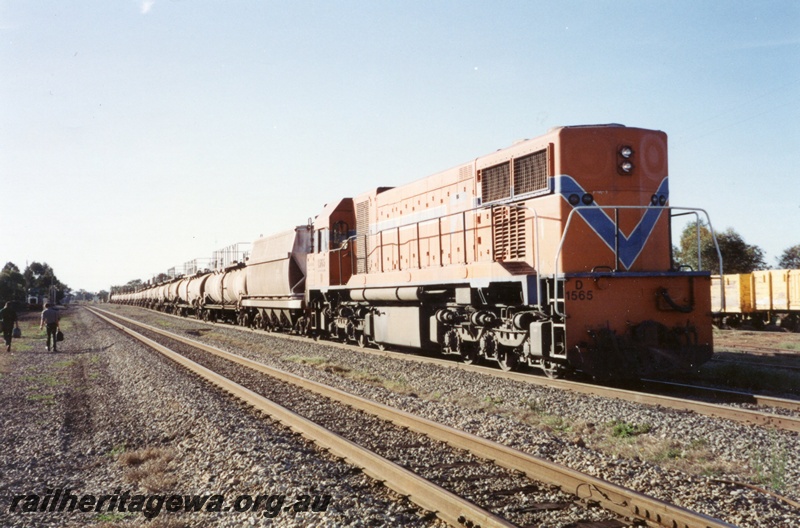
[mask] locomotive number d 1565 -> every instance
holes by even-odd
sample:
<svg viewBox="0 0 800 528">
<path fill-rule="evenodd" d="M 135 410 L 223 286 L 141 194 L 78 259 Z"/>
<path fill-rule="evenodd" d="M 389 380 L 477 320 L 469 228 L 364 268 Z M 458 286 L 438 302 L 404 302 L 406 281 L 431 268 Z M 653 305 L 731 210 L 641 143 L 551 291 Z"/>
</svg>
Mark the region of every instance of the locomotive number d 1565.
<svg viewBox="0 0 800 528">
<path fill-rule="evenodd" d="M 567 282 L 565 290 L 565 299 L 569 301 L 593 301 L 595 298 L 595 284 L 592 280 L 587 281 L 583 279 L 575 279 L 575 280 Z"/>
</svg>

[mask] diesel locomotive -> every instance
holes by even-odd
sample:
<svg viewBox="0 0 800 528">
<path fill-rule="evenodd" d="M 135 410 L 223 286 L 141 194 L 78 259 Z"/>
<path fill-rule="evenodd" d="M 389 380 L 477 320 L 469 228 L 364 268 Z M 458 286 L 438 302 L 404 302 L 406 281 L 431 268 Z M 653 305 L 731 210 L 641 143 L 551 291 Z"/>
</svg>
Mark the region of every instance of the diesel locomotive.
<svg viewBox="0 0 800 528">
<path fill-rule="evenodd" d="M 553 377 L 577 370 L 599 379 L 640 377 L 696 367 L 712 357 L 711 273 L 680 268 L 672 258 L 671 217 L 690 213 L 710 224 L 705 211 L 669 205 L 667 138 L 664 132 L 616 125 L 563 126 L 403 186 L 373 188 L 362 194 L 330 202 L 306 225 L 254 241 L 248 261 L 221 270 L 182 277 L 137 291 L 114 293 L 112 301 L 140 305 L 208 320 L 229 320 L 242 325 L 376 346 L 427 350 L 460 357 L 465 362 L 495 362 L 506 371 L 529 365 Z"/>
</svg>

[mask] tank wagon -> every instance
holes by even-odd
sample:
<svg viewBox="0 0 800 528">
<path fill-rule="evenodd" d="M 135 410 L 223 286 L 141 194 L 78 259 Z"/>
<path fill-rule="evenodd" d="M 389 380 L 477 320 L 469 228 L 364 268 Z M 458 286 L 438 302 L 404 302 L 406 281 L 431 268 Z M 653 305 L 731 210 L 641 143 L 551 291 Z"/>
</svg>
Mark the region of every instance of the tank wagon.
<svg viewBox="0 0 800 528">
<path fill-rule="evenodd" d="M 709 359 L 712 353 L 711 273 L 679 270 L 673 263 L 670 220 L 674 214 L 706 214 L 702 211 L 669 206 L 667 138 L 663 132 L 615 125 L 562 127 L 401 187 L 378 187 L 353 197 L 330 202 L 308 225 L 255 242 L 253 254 L 247 264 L 217 273 L 179 279 L 176 303 L 167 286 L 162 300 L 147 291 L 115 296 L 114 301 L 153 304 L 166 310 L 269 329 L 291 329 L 299 333 L 369 345 L 431 350 L 460 357 L 464 362 L 491 361 L 508 370 L 525 365 L 541 369 L 551 376 L 578 369 L 600 379 L 643 376 L 694 367 Z"/>
<path fill-rule="evenodd" d="M 715 314 L 715 322 L 720 325 L 738 326 L 746 324 L 759 328 L 772 324 L 777 324 L 786 329 L 793 331 L 800 331 L 800 270 L 775 269 L 771 270 L 760 270 L 744 274 L 728 274 L 712 276 L 712 309 Z"/>
</svg>

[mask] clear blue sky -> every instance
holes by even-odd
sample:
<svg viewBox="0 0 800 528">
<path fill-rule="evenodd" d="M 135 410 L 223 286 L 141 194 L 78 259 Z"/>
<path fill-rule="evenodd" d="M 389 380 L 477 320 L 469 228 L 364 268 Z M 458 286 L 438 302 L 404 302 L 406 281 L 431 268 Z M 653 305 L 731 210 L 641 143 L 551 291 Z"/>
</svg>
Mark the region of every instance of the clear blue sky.
<svg viewBox="0 0 800 528">
<path fill-rule="evenodd" d="M 707 208 L 715 229 L 735 228 L 747 242 L 763 248 L 771 265 L 785 248 L 800 243 L 800 2 L 794 1 L 430 1 L 175 1 L 0 1 L 0 263 L 48 262 L 69 287 L 94 291 L 152 275 L 228 245 L 303 224 L 328 202 L 382 185 L 400 185 L 563 125 L 613 122 L 663 130 L 669 134 L 671 205 Z"/>
</svg>

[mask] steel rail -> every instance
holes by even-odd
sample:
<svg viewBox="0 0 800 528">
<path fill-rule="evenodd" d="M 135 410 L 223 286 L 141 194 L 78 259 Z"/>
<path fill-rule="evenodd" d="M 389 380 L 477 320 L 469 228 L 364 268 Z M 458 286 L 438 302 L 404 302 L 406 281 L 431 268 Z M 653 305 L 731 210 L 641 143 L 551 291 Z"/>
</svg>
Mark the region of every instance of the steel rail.
<svg viewBox="0 0 800 528">
<path fill-rule="evenodd" d="M 588 503 L 596 503 L 608 510 L 623 516 L 640 520 L 652 526 L 693 528 L 729 527 L 734 526 L 717 519 L 668 503 L 638 492 L 616 485 L 478 436 L 333 388 L 219 349 L 145 324 L 125 317 L 114 314 L 118 318 L 169 338 L 177 340 L 289 383 L 346 404 L 460 449 L 465 450 L 507 468 L 525 473 L 529 478 L 556 486 Z"/>
<path fill-rule="evenodd" d="M 621 400 L 682 410 L 689 410 L 704 415 L 734 421 L 740 423 L 791 431 L 800 431 L 800 418 L 756 411 L 723 405 L 629 390 L 568 380 L 550 378 L 515 372 L 508 372 L 485 366 L 456 363 L 450 359 L 428 357 L 399 352 L 362 348 L 354 345 L 325 341 L 326 345 L 347 349 L 356 349 L 363 352 L 380 356 L 432 364 L 479 373 L 545 387 L 567 390 L 586 395 L 615 398 Z M 792 409 L 796 409 L 800 402 L 789 399 L 783 399 L 750 394 L 756 400 L 749 403 Z M 302 341 L 308 338 L 280 334 L 273 334 L 277 337 Z"/>
<path fill-rule="evenodd" d="M 740 423 L 791 431 L 800 431 L 800 418 L 756 411 L 723 405 L 629 390 L 568 380 L 550 378 L 515 372 L 508 372 L 489 367 L 477 365 L 468 365 L 441 358 L 434 358 L 385 350 L 366 349 L 358 347 L 359 351 L 391 358 L 408 360 L 464 370 L 545 387 L 567 390 L 586 395 L 615 398 L 621 400 L 682 410 L 689 410 L 704 415 L 734 421 Z M 790 399 L 783 399 L 784 404 L 780 403 L 781 399 L 758 395 L 750 395 L 765 405 L 795 409 L 798 403 Z M 331 342 L 326 342 L 327 345 L 343 348 L 356 349 L 355 345 Z M 305 338 L 275 334 L 277 337 L 300 340 Z"/>
<path fill-rule="evenodd" d="M 743 359 L 716 357 L 712 357 L 711 362 L 727 363 L 744 366 L 751 368 L 767 369 L 800 370 L 800 365 L 793 365 L 774 363 L 766 363 L 758 361 Z M 776 357 L 775 355 L 770 357 Z"/>
<path fill-rule="evenodd" d="M 643 379 L 642 381 L 655 387 L 661 387 L 667 390 L 692 392 L 702 395 L 705 393 L 708 397 L 717 397 L 719 396 L 744 403 L 787 409 L 796 411 L 800 411 L 800 400 L 787 399 L 726 389 L 686 384 L 659 380 Z"/>
<path fill-rule="evenodd" d="M 720 344 L 715 347 L 718 352 L 725 352 L 735 354 L 748 353 L 760 356 L 765 356 L 791 358 L 800 358 L 800 351 L 780 348 L 754 345 L 734 344 Z"/>
<path fill-rule="evenodd" d="M 434 358 L 399 352 L 358 347 L 350 344 L 325 341 L 325 345 L 344 349 L 355 350 L 365 353 L 398 359 L 434 364 L 445 367 L 459 369 L 550 388 L 555 388 L 593 396 L 616 398 L 621 400 L 682 410 L 690 410 L 699 414 L 733 421 L 747 425 L 753 425 L 800 432 L 800 418 L 756 411 L 674 397 L 665 396 L 567 380 L 550 378 L 515 372 L 508 372 L 484 366 L 457 363 L 450 359 Z M 308 338 L 278 333 L 269 333 L 275 337 L 303 342 L 307 342 Z M 230 326 L 239 330 L 257 333 L 261 331 L 238 326 Z M 186 321 L 188 319 L 156 311 L 160 316 L 173 317 Z"/>
<path fill-rule="evenodd" d="M 98 317 L 159 352 L 228 393 L 285 425 L 335 455 L 360 468 L 365 474 L 382 483 L 426 510 L 432 511 L 441 519 L 453 526 L 465 525 L 470 526 L 513 528 L 514 524 L 481 508 L 402 467 L 342 437 L 185 357 L 89 308 Z M 150 327 L 149 330 L 162 334 L 169 334 Z M 196 347 L 198 343 L 189 343 Z M 175 339 L 174 334 L 168 337 Z"/>
</svg>

